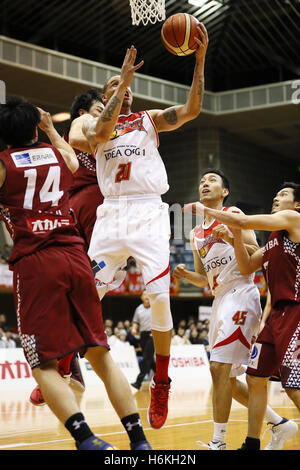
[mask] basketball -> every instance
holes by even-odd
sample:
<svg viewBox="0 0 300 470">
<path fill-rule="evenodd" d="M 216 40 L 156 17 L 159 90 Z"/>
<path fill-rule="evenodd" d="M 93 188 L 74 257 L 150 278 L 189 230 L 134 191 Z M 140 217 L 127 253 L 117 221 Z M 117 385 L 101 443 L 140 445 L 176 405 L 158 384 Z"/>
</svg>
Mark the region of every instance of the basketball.
<svg viewBox="0 0 300 470">
<path fill-rule="evenodd" d="M 195 41 L 194 36 L 199 37 L 197 26 L 200 22 L 193 16 L 186 13 L 178 13 L 169 17 L 164 23 L 161 30 L 161 38 L 163 44 L 168 51 L 175 55 L 182 56 L 186 56 L 194 53 L 198 46 L 197 42 Z"/>
</svg>

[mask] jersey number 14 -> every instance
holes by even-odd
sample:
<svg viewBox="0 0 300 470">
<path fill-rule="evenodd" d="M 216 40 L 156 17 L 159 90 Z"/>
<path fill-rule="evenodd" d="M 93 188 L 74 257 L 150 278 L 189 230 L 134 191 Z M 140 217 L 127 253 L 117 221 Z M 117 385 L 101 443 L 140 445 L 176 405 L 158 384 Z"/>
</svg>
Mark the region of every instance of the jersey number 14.
<svg viewBox="0 0 300 470">
<path fill-rule="evenodd" d="M 48 202 L 52 202 L 51 206 L 57 206 L 60 199 L 65 192 L 59 189 L 60 184 L 60 180 L 61 170 L 59 166 L 50 166 L 47 176 L 43 185 L 39 193 L 40 202 L 43 203 Z M 23 205 L 24 209 L 29 209 L 31 210 L 33 206 L 33 202 L 36 190 L 37 173 L 37 169 L 29 169 L 24 171 L 24 177 L 27 178 L 27 184 L 24 199 L 24 203 Z"/>
</svg>

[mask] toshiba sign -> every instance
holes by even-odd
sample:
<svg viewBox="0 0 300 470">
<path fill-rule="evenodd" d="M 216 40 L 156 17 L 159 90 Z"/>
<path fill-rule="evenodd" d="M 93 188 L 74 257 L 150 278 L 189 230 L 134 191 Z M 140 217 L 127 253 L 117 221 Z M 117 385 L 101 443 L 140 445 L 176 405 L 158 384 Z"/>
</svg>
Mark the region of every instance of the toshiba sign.
<svg viewBox="0 0 300 470">
<path fill-rule="evenodd" d="M 209 363 L 205 349 L 203 345 L 181 345 L 177 346 L 171 346 L 171 350 L 169 368 L 169 375 L 172 380 L 179 382 L 182 380 L 192 379 L 196 383 L 203 379 L 204 379 L 210 382 L 211 378 L 209 367 Z"/>
</svg>

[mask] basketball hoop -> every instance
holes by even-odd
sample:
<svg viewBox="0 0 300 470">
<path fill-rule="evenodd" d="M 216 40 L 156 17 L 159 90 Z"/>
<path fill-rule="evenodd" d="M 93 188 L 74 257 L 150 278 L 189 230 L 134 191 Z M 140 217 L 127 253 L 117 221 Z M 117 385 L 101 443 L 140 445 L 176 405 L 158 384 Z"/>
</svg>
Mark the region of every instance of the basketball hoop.
<svg viewBox="0 0 300 470">
<path fill-rule="evenodd" d="M 165 20 L 166 16 L 165 7 L 165 0 L 129 0 L 130 2 L 132 22 L 133 25 L 138 25 L 141 21 L 145 27 L 149 22 L 153 24 L 157 22 L 157 21 L 161 21 Z"/>
</svg>

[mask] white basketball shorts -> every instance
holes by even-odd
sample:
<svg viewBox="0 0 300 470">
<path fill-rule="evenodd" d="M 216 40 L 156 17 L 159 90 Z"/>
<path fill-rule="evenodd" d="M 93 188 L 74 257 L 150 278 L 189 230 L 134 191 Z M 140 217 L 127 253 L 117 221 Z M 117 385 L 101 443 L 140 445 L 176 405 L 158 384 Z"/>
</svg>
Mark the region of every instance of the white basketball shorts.
<svg viewBox="0 0 300 470">
<path fill-rule="evenodd" d="M 169 242 L 171 230 L 170 229 L 169 208 L 168 204 L 162 202 L 160 196 L 123 196 L 115 198 L 105 198 L 103 204 L 97 208 L 97 218 L 92 235 L 88 254 L 91 260 L 96 281 L 100 281 L 104 284 L 111 284 L 114 279 L 116 272 L 125 266 L 128 258 L 132 256 L 140 267 L 147 292 L 151 294 L 169 292 L 170 282 L 169 266 L 170 262 L 170 251 Z"/>
<path fill-rule="evenodd" d="M 254 284 L 243 283 L 235 286 L 221 296 L 215 298 L 212 305 L 212 310 L 209 331 L 210 361 L 235 364 L 242 364 L 247 365 L 249 360 L 250 350 L 258 332 L 259 323 L 262 315 L 259 291 Z"/>
</svg>

